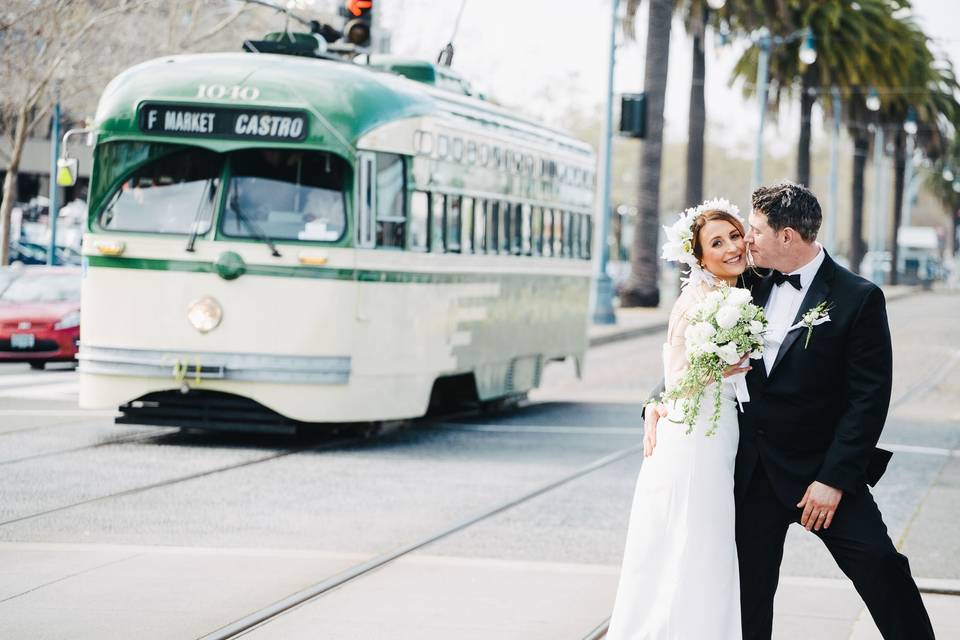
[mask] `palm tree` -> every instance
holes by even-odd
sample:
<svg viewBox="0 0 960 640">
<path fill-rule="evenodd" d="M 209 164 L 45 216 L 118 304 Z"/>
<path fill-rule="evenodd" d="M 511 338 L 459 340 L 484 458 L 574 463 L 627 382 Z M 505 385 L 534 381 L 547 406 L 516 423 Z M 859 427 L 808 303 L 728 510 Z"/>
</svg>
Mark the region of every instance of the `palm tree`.
<svg viewBox="0 0 960 640">
<path fill-rule="evenodd" d="M 637 223 L 634 235 L 630 274 L 620 295 L 621 305 L 625 307 L 654 307 L 660 305 L 658 244 L 660 220 L 659 215 L 659 193 L 662 147 L 663 111 L 669 56 L 669 45 L 673 4 L 672 0 L 649 0 L 649 9 L 646 42 L 644 85 L 647 102 L 647 136 L 641 146 Z M 627 6 L 627 22 L 631 25 L 640 4 L 639 0 L 629 0 Z"/>
<path fill-rule="evenodd" d="M 960 175 L 950 175 L 960 173 L 960 137 L 954 137 L 950 142 L 944 152 L 933 164 L 926 181 L 927 186 L 933 194 L 941 203 L 952 221 L 952 247 L 954 255 L 960 253 L 957 240 L 960 229 Z"/>
<path fill-rule="evenodd" d="M 960 94 L 960 87 L 949 60 L 937 60 L 929 48 L 927 37 L 911 17 L 900 20 L 901 32 L 894 36 L 909 44 L 909 55 L 901 61 L 900 89 L 891 95 L 880 114 L 880 118 L 894 134 L 894 203 L 891 238 L 891 284 L 897 284 L 898 236 L 901 224 L 906 162 L 911 161 L 906 156 L 906 133 L 903 125 L 909 116 L 918 129 L 915 135 L 916 148 L 929 158 L 938 158 L 949 144 L 948 127 L 956 131 L 960 126 L 960 106 L 956 97 Z"/>
<path fill-rule="evenodd" d="M 894 76 L 897 60 L 892 56 L 889 30 L 894 12 L 910 5 L 907 0 L 864 0 L 854 3 L 847 0 L 823 0 L 819 2 L 800 0 L 780 0 L 776 4 L 780 10 L 772 13 L 777 19 L 763 23 L 775 37 L 790 38 L 785 42 L 771 49 L 769 64 L 772 108 L 776 109 L 782 99 L 792 97 L 799 87 L 801 112 L 800 136 L 797 154 L 797 183 L 810 185 L 811 112 L 822 87 L 838 86 L 841 90 L 869 86 L 884 86 L 881 81 Z M 744 52 L 734 69 L 734 78 L 745 79 L 745 93 L 753 96 L 756 86 L 759 46 L 753 46 Z M 799 53 L 806 40 L 804 30 L 813 36 L 817 54 L 816 61 L 810 65 L 802 63 Z M 755 17 L 746 14 L 746 19 L 741 18 L 734 23 L 745 31 L 756 27 Z"/>
</svg>

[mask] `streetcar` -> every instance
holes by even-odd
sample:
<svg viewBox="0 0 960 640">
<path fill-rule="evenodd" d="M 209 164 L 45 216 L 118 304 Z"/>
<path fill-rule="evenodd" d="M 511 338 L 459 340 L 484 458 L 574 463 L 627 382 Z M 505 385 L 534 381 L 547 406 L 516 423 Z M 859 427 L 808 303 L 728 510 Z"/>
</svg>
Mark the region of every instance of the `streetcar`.
<svg viewBox="0 0 960 640">
<path fill-rule="evenodd" d="M 591 260 L 594 159 L 589 145 L 485 100 L 447 66 L 383 55 L 329 55 L 318 44 L 317 55 L 245 52 L 167 56 L 132 67 L 113 79 L 102 95 L 89 139 L 94 146 L 82 269 L 82 333 L 78 361 L 81 408 L 120 408 L 119 422 L 215 429 L 287 431 L 341 423 L 375 424 L 424 416 L 431 407 L 467 403 L 498 404 L 537 388 L 546 363 L 572 358 L 579 376 L 585 351 Z M 312 42 L 312 34 L 297 34 L 298 42 Z"/>
</svg>

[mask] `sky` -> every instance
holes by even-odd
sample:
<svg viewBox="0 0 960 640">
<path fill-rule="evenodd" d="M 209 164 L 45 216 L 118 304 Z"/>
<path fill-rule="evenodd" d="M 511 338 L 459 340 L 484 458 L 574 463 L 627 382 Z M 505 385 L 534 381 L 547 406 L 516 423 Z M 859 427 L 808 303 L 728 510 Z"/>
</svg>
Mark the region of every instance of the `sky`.
<svg viewBox="0 0 960 640">
<path fill-rule="evenodd" d="M 453 67 L 494 99 L 562 127 L 564 115 L 571 109 L 600 109 L 605 93 L 610 27 L 610 0 L 466 0 L 456 38 Z M 708 38 L 706 94 L 709 141 L 729 147 L 732 154 L 748 156 L 751 152 L 758 119 L 756 102 L 744 99 L 740 85 L 730 86 L 731 70 L 745 43 L 721 45 L 711 34 Z M 452 34 L 462 0 L 380 0 L 376 23 L 390 31 L 392 53 L 434 59 Z M 667 142 L 685 140 L 692 42 L 676 19 L 673 24 L 665 112 Z M 936 47 L 950 57 L 956 69 L 960 69 L 960 5 L 956 0 L 914 0 L 914 14 Z M 636 42 L 619 42 L 615 78 L 615 93 L 634 92 L 643 90 L 643 49 L 646 6 L 644 2 Z M 770 153 L 789 153 L 795 146 L 798 124 L 797 105 L 791 105 L 769 123 L 764 140 Z M 826 134 L 816 126 L 822 121 L 822 113 L 815 111 L 814 145 L 826 141 Z M 332 0 L 316 0 L 318 8 L 336 5 Z"/>
</svg>

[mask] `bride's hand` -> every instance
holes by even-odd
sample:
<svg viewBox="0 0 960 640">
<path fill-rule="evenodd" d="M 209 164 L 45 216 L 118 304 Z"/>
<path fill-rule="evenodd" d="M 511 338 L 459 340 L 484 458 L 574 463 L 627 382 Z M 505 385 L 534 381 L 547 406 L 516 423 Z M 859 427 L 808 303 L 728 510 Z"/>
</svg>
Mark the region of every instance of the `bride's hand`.
<svg viewBox="0 0 960 640">
<path fill-rule="evenodd" d="M 745 353 L 738 362 L 725 368 L 723 372 L 723 377 L 725 378 L 742 373 L 746 373 L 752 369 L 752 366 L 742 367 L 743 363 L 749 358 L 749 353 Z"/>
<path fill-rule="evenodd" d="M 648 405 L 644 414 L 644 433 L 643 437 L 644 453 L 644 457 L 650 457 L 656 445 L 656 433 L 658 420 L 662 417 L 666 417 L 669 413 L 665 405 L 659 403 Z"/>
</svg>

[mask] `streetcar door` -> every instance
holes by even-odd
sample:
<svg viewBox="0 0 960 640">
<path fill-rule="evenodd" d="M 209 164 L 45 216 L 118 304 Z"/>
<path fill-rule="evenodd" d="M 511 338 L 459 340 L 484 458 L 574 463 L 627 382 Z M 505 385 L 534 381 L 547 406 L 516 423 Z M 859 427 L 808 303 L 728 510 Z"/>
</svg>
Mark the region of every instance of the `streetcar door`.
<svg viewBox="0 0 960 640">
<path fill-rule="evenodd" d="M 357 214 L 357 247 L 362 248 L 374 248 L 376 239 L 376 205 L 377 201 L 376 184 L 376 154 L 369 152 L 359 152 L 357 156 L 358 173 Z"/>
</svg>

